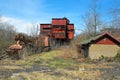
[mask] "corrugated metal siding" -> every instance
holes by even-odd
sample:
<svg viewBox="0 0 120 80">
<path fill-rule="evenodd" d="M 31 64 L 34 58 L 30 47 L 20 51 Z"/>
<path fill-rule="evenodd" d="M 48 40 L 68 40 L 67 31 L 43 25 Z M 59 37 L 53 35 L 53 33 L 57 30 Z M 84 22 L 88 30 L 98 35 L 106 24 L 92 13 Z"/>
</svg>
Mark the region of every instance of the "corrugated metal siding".
<svg viewBox="0 0 120 80">
<path fill-rule="evenodd" d="M 74 35 L 74 24 L 69 24 L 68 26 L 67 24 L 67 29 L 68 39 L 71 39 L 69 40 L 73 39 Z"/>
<path fill-rule="evenodd" d="M 65 39 L 66 37 L 65 31 L 52 31 L 52 35 L 54 38 L 61 39 Z"/>
<path fill-rule="evenodd" d="M 43 35 L 47 35 L 51 33 L 52 26 L 50 25 L 52 24 L 40 24 L 40 34 Z"/>
<path fill-rule="evenodd" d="M 49 40 L 48 42 L 49 38 L 48 36 L 45 36 L 44 40 L 44 44 L 45 46 L 49 46 Z"/>
<path fill-rule="evenodd" d="M 73 39 L 74 35 L 74 31 L 68 31 L 68 39 Z"/>
<path fill-rule="evenodd" d="M 53 19 L 52 21 L 52 25 L 67 25 L 67 20 L 63 19 Z"/>
<path fill-rule="evenodd" d="M 51 38 L 60 39 L 64 40 L 63 39 L 66 41 L 73 39 L 74 35 L 74 24 L 71 24 L 69 20 L 66 18 L 53 18 L 52 20 L 52 24 L 40 24 L 40 35 L 44 35 L 42 36 L 49 35 L 50 37 Z"/>
<path fill-rule="evenodd" d="M 67 27 L 68 30 L 73 30 L 74 29 L 74 25 L 72 24 L 68 24 Z"/>
</svg>

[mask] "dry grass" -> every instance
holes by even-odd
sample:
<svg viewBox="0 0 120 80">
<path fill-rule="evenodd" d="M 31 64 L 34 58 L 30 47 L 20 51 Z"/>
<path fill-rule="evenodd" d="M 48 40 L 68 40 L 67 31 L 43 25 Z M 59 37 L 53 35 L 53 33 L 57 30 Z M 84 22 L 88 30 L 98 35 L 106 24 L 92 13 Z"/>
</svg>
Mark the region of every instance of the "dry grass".
<svg viewBox="0 0 120 80">
<path fill-rule="evenodd" d="M 10 77 L 6 79 L 0 79 L 1 80 L 22 80 L 23 77 L 24 79 L 25 80 L 79 80 L 83 79 L 94 80 L 103 80 L 101 76 L 103 73 L 98 69 L 101 68 L 105 68 L 110 69 L 114 66 L 109 66 L 107 65 L 111 65 L 114 63 L 109 63 L 105 62 L 96 64 L 97 63 L 88 63 L 90 64 L 86 63 L 82 62 L 83 63 L 79 62 L 76 62 L 76 61 L 72 59 L 68 59 L 58 58 L 56 58 L 62 54 L 61 50 L 54 50 L 56 51 L 45 52 L 41 54 L 37 54 L 30 56 L 27 57 L 27 58 L 20 60 L 15 61 L 11 60 L 6 60 L 2 61 L 2 65 L 3 63 L 5 64 L 0 67 L 0 70 L 4 69 L 8 69 L 12 70 L 17 69 L 29 68 L 36 64 L 41 66 L 41 65 L 45 66 L 52 67 L 52 70 L 54 67 L 54 70 L 49 72 L 31 71 L 33 72 L 23 72 L 15 73 Z M 19 65 L 23 65 L 24 66 L 19 66 Z"/>
<path fill-rule="evenodd" d="M 84 57 L 81 51 L 80 52 L 80 48 L 79 50 L 77 45 L 80 45 L 82 41 L 84 38 L 83 38 L 79 36 L 78 36 L 74 38 L 71 42 L 69 46 L 63 47 L 61 49 L 61 57 L 66 59 L 71 58 L 83 58 Z"/>
<path fill-rule="evenodd" d="M 18 76 L 21 76 L 25 78 L 25 80 L 72 80 L 72 79 L 66 76 L 60 76 L 50 75 L 50 73 L 45 73 L 37 72 L 34 72 L 30 73 L 19 73 Z M 18 79 L 15 75 L 15 78 L 13 75 L 12 79 L 15 80 L 19 80 L 19 77 Z"/>
<path fill-rule="evenodd" d="M 60 55 L 58 56 L 61 58 L 67 59 L 78 58 L 79 53 L 77 51 L 75 45 L 73 49 L 73 47 L 62 47 L 61 50 L 62 51 Z"/>
<path fill-rule="evenodd" d="M 92 65 L 86 64 L 79 64 L 78 66 L 80 67 L 76 70 L 61 69 L 56 69 L 56 72 L 58 72 L 58 74 L 53 74 L 53 72 L 49 72 L 45 73 L 35 71 L 35 72 L 28 73 L 24 72 L 16 74 L 14 74 L 11 78 L 11 80 L 19 80 L 20 79 L 19 76 L 23 77 L 24 78 L 26 79 L 24 80 L 44 80 L 42 79 L 47 80 L 77 80 L 81 79 L 96 80 L 102 80 L 100 77 L 102 73 L 98 70 L 93 70 L 89 68 L 91 65 L 91 68 L 95 68 L 99 66 L 98 64 L 98 66 L 93 64 Z M 101 68 L 106 66 L 102 64 L 104 66 L 100 66 Z"/>
<path fill-rule="evenodd" d="M 46 52 L 40 53 L 42 54 L 37 54 L 29 56 L 24 59 L 18 60 L 17 61 L 11 60 L 5 60 L 0 63 L 6 65 L 6 64 L 13 65 L 19 65 L 17 64 L 21 65 L 25 65 L 23 66 L 28 67 L 35 65 L 37 65 L 48 66 L 54 68 L 65 68 L 74 67 L 75 65 L 75 64 L 74 60 L 70 59 L 66 59 L 60 58 L 60 56 L 62 53 L 62 52 L 58 50 L 53 50 L 55 51 Z"/>
</svg>

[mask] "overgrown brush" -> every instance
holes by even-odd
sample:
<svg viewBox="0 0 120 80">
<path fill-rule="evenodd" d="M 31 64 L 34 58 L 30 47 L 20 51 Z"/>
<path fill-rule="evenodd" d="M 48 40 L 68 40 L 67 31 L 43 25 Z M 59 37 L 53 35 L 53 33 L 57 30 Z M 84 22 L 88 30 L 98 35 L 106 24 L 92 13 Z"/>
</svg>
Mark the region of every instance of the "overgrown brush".
<svg viewBox="0 0 120 80">
<path fill-rule="evenodd" d="M 14 36 L 16 33 L 15 28 L 14 30 L 14 26 L 11 25 L 6 23 L 5 24 L 1 23 L 0 26 L 0 51 L 2 51 L 2 52 L 6 50 L 10 45 L 14 43 Z"/>
<path fill-rule="evenodd" d="M 85 39 L 81 36 L 76 36 L 71 42 L 69 45 L 70 46 L 66 46 L 61 48 L 62 52 L 60 56 L 63 58 L 71 58 L 75 59 L 76 58 L 81 58 L 79 57 L 83 58 L 84 57 L 82 53 L 78 47 L 77 45 L 80 45 L 82 40 Z"/>
<path fill-rule="evenodd" d="M 115 60 L 116 60 L 120 62 L 120 49 L 119 49 L 116 56 L 115 55 Z"/>
</svg>

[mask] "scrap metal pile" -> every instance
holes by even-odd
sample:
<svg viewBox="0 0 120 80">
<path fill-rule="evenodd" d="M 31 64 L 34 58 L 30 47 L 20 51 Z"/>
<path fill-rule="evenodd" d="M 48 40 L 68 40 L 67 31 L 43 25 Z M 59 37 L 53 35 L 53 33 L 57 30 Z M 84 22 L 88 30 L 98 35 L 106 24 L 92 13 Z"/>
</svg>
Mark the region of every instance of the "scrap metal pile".
<svg viewBox="0 0 120 80">
<path fill-rule="evenodd" d="M 52 24 L 40 24 L 40 35 L 36 37 L 27 36 L 27 35 L 20 33 L 15 36 L 15 38 L 16 44 L 12 45 L 4 52 L 0 53 L 0 59 L 7 58 L 6 56 L 18 55 L 14 57 L 16 57 L 21 58 L 21 54 L 22 55 L 24 54 L 23 50 L 25 49 L 23 48 L 28 48 L 28 47 L 34 51 L 34 52 L 38 51 L 39 52 L 46 51 L 50 51 L 48 50 L 55 48 L 53 47 L 64 45 L 62 44 L 69 43 L 74 37 L 74 24 L 71 24 L 69 20 L 66 18 L 53 18 L 52 20 Z"/>
</svg>

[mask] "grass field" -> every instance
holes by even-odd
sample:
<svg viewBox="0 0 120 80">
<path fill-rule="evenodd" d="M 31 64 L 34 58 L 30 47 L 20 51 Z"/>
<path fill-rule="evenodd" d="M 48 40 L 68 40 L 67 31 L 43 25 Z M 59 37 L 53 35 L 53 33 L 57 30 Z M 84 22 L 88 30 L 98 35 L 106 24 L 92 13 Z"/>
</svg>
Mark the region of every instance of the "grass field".
<svg viewBox="0 0 120 80">
<path fill-rule="evenodd" d="M 59 57 L 61 54 L 61 50 L 54 50 L 54 51 L 39 53 L 41 54 L 34 54 L 25 58 L 26 59 L 18 60 L 4 60 L 0 61 L 0 80 L 85 80 L 83 79 L 88 80 L 119 80 L 120 78 L 120 64 L 115 62 L 95 62 L 87 61 L 83 59 L 66 59 Z M 113 70 L 115 71 L 112 71 Z"/>
</svg>

